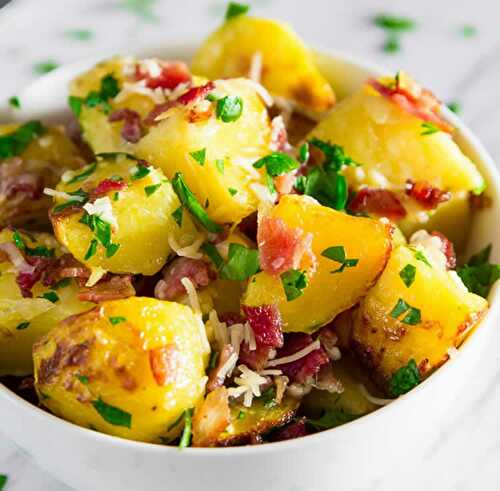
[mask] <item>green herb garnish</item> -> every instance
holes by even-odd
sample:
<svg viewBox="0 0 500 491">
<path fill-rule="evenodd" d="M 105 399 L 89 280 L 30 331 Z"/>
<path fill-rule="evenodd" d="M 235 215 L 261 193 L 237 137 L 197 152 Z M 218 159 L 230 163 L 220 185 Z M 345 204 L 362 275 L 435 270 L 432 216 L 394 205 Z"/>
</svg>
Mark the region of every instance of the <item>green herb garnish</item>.
<svg viewBox="0 0 500 491">
<path fill-rule="evenodd" d="M 69 30 L 65 31 L 65 35 L 70 38 L 79 41 L 86 41 L 90 40 L 93 36 L 94 35 L 92 31 L 87 29 L 71 29 L 73 30 Z"/>
<path fill-rule="evenodd" d="M 55 249 L 49 249 L 44 246 L 38 246 L 34 248 L 27 246 L 18 231 L 14 231 L 12 237 L 13 241 L 17 248 L 25 252 L 27 256 L 48 257 L 54 257 L 55 253 Z"/>
<path fill-rule="evenodd" d="M 245 419 L 246 415 L 246 413 L 244 411 L 240 410 L 237 417 L 238 420 L 242 420 Z"/>
<path fill-rule="evenodd" d="M 459 102 L 457 101 L 450 101 L 447 105 L 447 106 L 449 109 L 451 111 L 456 114 L 459 114 L 461 111 L 461 106 Z"/>
<path fill-rule="evenodd" d="M 463 37 L 468 38 L 470 38 L 476 36 L 478 31 L 476 27 L 471 25 L 465 25 L 461 27 L 460 31 Z"/>
<path fill-rule="evenodd" d="M 216 109 L 216 117 L 226 123 L 233 122 L 239 119 L 242 113 L 243 109 L 243 101 L 241 97 L 237 96 L 226 96 L 217 100 Z"/>
<path fill-rule="evenodd" d="M 35 138 L 42 136 L 47 131 L 40 121 L 30 121 L 20 126 L 12 132 L 0 136 L 0 158 L 7 158 L 17 156 L 21 154 Z"/>
<path fill-rule="evenodd" d="M 401 278 L 406 287 L 408 288 L 412 285 L 415 280 L 416 272 L 417 271 L 415 266 L 411 264 L 407 264 L 400 272 L 399 275 Z"/>
<path fill-rule="evenodd" d="M 488 296 L 492 286 L 500 277 L 500 265 L 490 263 L 490 259 L 492 247 L 491 243 L 477 254 L 471 257 L 467 264 L 457 269 L 458 274 L 469 291 L 486 298 Z"/>
<path fill-rule="evenodd" d="M 231 196 L 235 196 L 238 192 L 238 190 L 234 188 L 230 188 L 232 187 L 228 188 L 228 192 L 229 192 Z"/>
<path fill-rule="evenodd" d="M 225 19 L 226 21 L 238 16 L 246 14 L 249 10 L 250 6 L 247 4 L 243 4 L 235 2 L 230 2 L 227 8 L 225 15 Z"/>
<path fill-rule="evenodd" d="M 82 375 L 76 375 L 76 377 L 82 384 L 87 385 L 89 384 L 89 380 L 88 376 Z"/>
<path fill-rule="evenodd" d="M 416 23 L 411 19 L 407 17 L 403 17 L 390 15 L 386 14 L 378 14 L 373 20 L 375 25 L 383 29 L 391 31 L 398 31 L 396 32 L 409 31 L 415 29 Z"/>
<path fill-rule="evenodd" d="M 206 156 L 206 148 L 201 149 L 196 151 L 190 152 L 190 156 L 200 165 L 202 166 L 205 164 Z"/>
<path fill-rule="evenodd" d="M 200 248 L 210 259 L 214 264 L 217 270 L 221 270 L 224 265 L 224 261 L 222 257 L 219 253 L 217 249 L 213 244 L 209 242 L 205 242 Z"/>
<path fill-rule="evenodd" d="M 150 185 L 145 187 L 144 190 L 147 197 L 148 195 L 148 197 L 155 193 L 160 187 L 161 185 L 161 183 L 157 183 L 157 184 Z"/>
<path fill-rule="evenodd" d="M 33 68 L 35 73 L 39 75 L 42 75 L 50 72 L 58 68 L 59 64 L 53 60 L 49 60 L 35 64 Z"/>
<path fill-rule="evenodd" d="M 308 424 L 317 430 L 325 430 L 333 428 L 357 419 L 359 416 L 347 412 L 342 409 L 336 408 L 331 409 L 326 409 L 323 413 L 319 419 L 308 419 L 307 422 Z"/>
<path fill-rule="evenodd" d="M 150 174 L 151 170 L 149 166 L 145 165 L 142 163 L 138 163 L 138 164 L 135 169 L 131 176 L 132 181 L 133 180 L 138 180 L 143 178 Z"/>
<path fill-rule="evenodd" d="M 420 383 L 420 373 L 414 359 L 411 359 L 406 366 L 399 368 L 392 376 L 389 382 L 389 392 L 393 397 L 397 397 L 406 393 L 416 386 Z"/>
<path fill-rule="evenodd" d="M 124 157 L 131 160 L 138 161 L 139 159 L 133 155 L 129 153 L 125 152 L 101 152 L 94 155 L 98 159 L 116 159 L 120 157 Z"/>
<path fill-rule="evenodd" d="M 88 260 L 96 254 L 97 250 L 98 243 L 96 239 L 92 239 L 89 245 L 89 247 L 84 257 L 85 262 L 86 261 Z"/>
<path fill-rule="evenodd" d="M 431 135 L 433 134 L 441 131 L 439 127 L 434 124 L 430 122 L 424 122 L 420 125 L 423 131 L 419 134 L 423 136 Z"/>
<path fill-rule="evenodd" d="M 395 35 L 391 35 L 389 36 L 388 36 L 384 43 L 382 47 L 383 51 L 387 53 L 395 53 L 400 51 L 401 47 L 399 37 Z"/>
<path fill-rule="evenodd" d="M 107 114 L 111 111 L 111 107 L 108 101 L 116 96 L 120 91 L 117 79 L 112 74 L 108 74 L 101 79 L 99 91 L 90 91 L 85 98 L 81 98 L 73 96 L 68 97 L 68 103 L 72 111 L 78 119 L 79 115 L 80 117 L 82 105 L 92 108 L 95 107 L 101 107 L 103 111 Z"/>
<path fill-rule="evenodd" d="M 92 401 L 92 405 L 104 420 L 109 423 L 115 426 L 122 426 L 130 429 L 132 421 L 132 416 L 129 412 L 124 411 L 119 408 L 106 403 L 100 397 L 99 399 Z"/>
<path fill-rule="evenodd" d="M 234 243 L 229 243 L 228 258 L 226 263 L 220 270 L 220 278 L 235 281 L 243 281 L 255 274 L 259 271 L 259 254 L 257 249 L 249 249 L 240 244 Z"/>
<path fill-rule="evenodd" d="M 401 315 L 407 313 L 401 321 L 402 323 L 410 325 L 418 325 L 421 321 L 421 311 L 416 308 L 411 306 L 406 302 L 403 299 L 399 298 L 394 308 L 390 313 L 391 317 L 398 319 Z"/>
<path fill-rule="evenodd" d="M 427 266 L 432 267 L 431 263 L 429 261 L 423 252 L 419 250 L 416 250 L 414 254 L 414 257 L 418 260 L 426 264 Z"/>
<path fill-rule="evenodd" d="M 332 246 L 322 251 L 321 255 L 341 264 L 341 266 L 337 269 L 330 272 L 333 273 L 339 273 L 344 272 L 345 268 L 354 267 L 359 263 L 359 259 L 347 259 L 346 256 L 345 250 L 343 246 Z"/>
<path fill-rule="evenodd" d="M 97 167 L 97 163 L 92 163 L 84 168 L 85 170 L 79 174 L 76 175 L 68 181 L 67 180 L 67 184 L 72 184 L 78 182 L 80 182 L 86 180 L 89 176 L 93 174 Z"/>
<path fill-rule="evenodd" d="M 309 144 L 306 142 L 300 146 L 298 155 L 298 159 L 300 163 L 306 163 L 309 159 L 310 155 L 309 148 Z"/>
<path fill-rule="evenodd" d="M 39 298 L 43 298 L 50 301 L 50 302 L 55 303 L 59 300 L 59 297 L 55 291 L 50 291 L 42 294 Z"/>
<path fill-rule="evenodd" d="M 183 414 L 184 423 L 184 427 L 179 443 L 179 449 L 181 449 L 189 447 L 191 443 L 192 429 L 192 418 L 194 410 L 193 408 L 186 410 Z"/>
<path fill-rule="evenodd" d="M 224 159 L 216 159 L 215 162 L 216 167 L 220 174 L 224 175 Z"/>
<path fill-rule="evenodd" d="M 217 364 L 218 356 L 218 352 L 216 351 L 212 351 L 210 355 L 209 363 L 208 364 L 208 368 L 211 369 L 215 368 Z"/>
<path fill-rule="evenodd" d="M 112 317 L 109 317 L 109 320 L 112 325 L 116 325 L 120 323 L 125 322 L 127 321 L 126 317 L 120 316 L 116 316 Z"/>
<path fill-rule="evenodd" d="M 21 323 L 16 326 L 16 330 L 23 330 L 28 328 L 30 324 L 30 322 L 26 321 Z"/>
<path fill-rule="evenodd" d="M 304 293 L 304 289 L 308 286 L 308 280 L 307 276 L 305 272 L 298 270 L 292 269 L 285 272 L 280 275 L 280 276 L 287 300 L 288 301 L 292 301 L 300 296 Z"/>
<path fill-rule="evenodd" d="M 63 278 L 52 286 L 53 289 L 56 290 L 69 286 L 71 282 L 71 278 Z"/>
<path fill-rule="evenodd" d="M 253 167 L 258 169 L 264 167 L 265 167 L 267 174 L 272 177 L 276 177 L 287 173 L 298 168 L 300 164 L 294 159 L 285 153 L 279 152 L 274 152 L 260 159 L 253 164 Z"/>
<path fill-rule="evenodd" d="M 8 480 L 8 476 L 3 474 L 0 474 L 0 491 L 2 491 L 4 488 Z"/>
<path fill-rule="evenodd" d="M 178 226 L 180 227 L 182 226 L 183 216 L 183 207 L 181 206 L 179 206 L 171 215 L 174 219 Z"/>
<path fill-rule="evenodd" d="M 13 96 L 8 99 L 8 103 L 12 108 L 19 109 L 21 108 L 21 105 L 19 97 L 15 96 Z"/>
</svg>

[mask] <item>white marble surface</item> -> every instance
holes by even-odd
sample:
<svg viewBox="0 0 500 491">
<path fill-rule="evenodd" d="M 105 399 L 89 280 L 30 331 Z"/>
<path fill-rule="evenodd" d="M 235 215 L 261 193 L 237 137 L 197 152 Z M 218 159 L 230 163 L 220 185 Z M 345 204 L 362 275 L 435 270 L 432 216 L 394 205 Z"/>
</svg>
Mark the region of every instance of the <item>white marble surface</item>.
<svg viewBox="0 0 500 491">
<path fill-rule="evenodd" d="M 415 2 L 392 0 L 255 0 L 251 3 L 255 13 L 283 18 L 291 22 L 308 42 L 357 54 L 394 69 L 404 67 L 436 92 L 445 101 L 458 99 L 462 106 L 462 116 L 496 158 L 500 162 L 500 89 L 500 32 L 498 26 L 500 4 L 493 0 L 422 0 Z M 172 40 L 200 38 L 220 21 L 226 2 L 219 0 L 14 0 L 10 6 L 0 10 L 0 93 L 9 96 L 34 79 L 33 64 L 50 59 L 63 63 L 92 55 L 108 55 Z M 477 489 L 491 491 L 500 489 L 500 372 L 499 333 L 491 344 L 465 392 L 456 395 L 456 402 L 448 419 L 429 442 L 423 460 L 412 459 L 372 486 L 372 491 L 401 490 L 434 490 L 459 491 Z M 10 442 L 0 438 L 0 473 L 10 475 L 6 491 L 69 491 L 67 487 L 48 475 Z M 418 21 L 418 30 L 403 36 L 401 53 L 387 55 L 380 48 L 385 35 L 370 23 L 370 16 L 382 12 L 406 14 Z M 88 41 L 72 40 L 64 33 L 69 29 L 90 29 L 95 35 Z M 478 31 L 476 37 L 464 38 L 459 32 L 464 24 L 474 25 Z M 138 14 L 130 6 L 136 4 L 151 5 L 151 16 Z M 358 489 L 353 475 L 353 490 Z"/>
</svg>

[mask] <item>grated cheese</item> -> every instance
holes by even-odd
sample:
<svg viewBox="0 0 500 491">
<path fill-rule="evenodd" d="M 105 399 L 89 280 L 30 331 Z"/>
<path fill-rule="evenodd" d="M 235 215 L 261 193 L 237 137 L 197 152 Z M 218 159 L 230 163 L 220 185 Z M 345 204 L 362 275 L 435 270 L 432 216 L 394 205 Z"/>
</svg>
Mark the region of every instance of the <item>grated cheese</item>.
<svg viewBox="0 0 500 491">
<path fill-rule="evenodd" d="M 410 239 L 410 245 L 414 246 L 418 250 L 424 253 L 426 257 L 433 266 L 440 270 L 445 271 L 447 270 L 447 259 L 442 249 L 442 240 L 437 236 L 430 235 L 426 230 L 419 230 L 412 235 Z"/>
<path fill-rule="evenodd" d="M 65 192 L 60 191 L 50 188 L 44 188 L 43 192 L 45 195 L 64 200 L 71 200 L 82 201 L 85 199 L 82 197 L 77 195 L 73 196 Z"/>
<path fill-rule="evenodd" d="M 242 342 L 244 338 L 244 325 L 240 323 L 241 324 L 235 324 L 229 327 L 230 336 L 231 344 L 236 354 L 239 356 L 240 348 Z"/>
<path fill-rule="evenodd" d="M 291 355 L 284 357 L 271 360 L 267 363 L 266 367 L 271 367 L 289 363 L 294 362 L 306 356 L 310 353 L 320 348 L 320 342 L 321 341 L 317 340 L 312 343 L 301 350 Z"/>
<path fill-rule="evenodd" d="M 456 271 L 454 271 L 450 270 L 449 272 L 448 270 L 448 274 L 451 278 L 460 291 L 467 294 L 468 290 L 467 288 L 464 284 L 462 280 Z"/>
<path fill-rule="evenodd" d="M 265 369 L 258 372 L 258 374 L 262 376 L 278 376 L 282 375 L 282 371 L 278 369 Z"/>
<path fill-rule="evenodd" d="M 198 318 L 198 326 L 200 335 L 200 339 L 202 344 L 202 348 L 205 353 L 209 353 L 211 351 L 211 347 L 209 341 L 208 342 L 207 332 L 204 324 L 202 320 L 201 315 L 199 315 Z"/>
<path fill-rule="evenodd" d="M 226 323 L 220 322 L 216 310 L 212 309 L 209 313 L 209 323 L 213 326 L 215 338 L 221 351 L 225 345 L 229 343 L 229 335 Z"/>
<path fill-rule="evenodd" d="M 385 189 L 389 187 L 389 182 L 387 178 L 380 172 L 376 170 L 372 170 L 371 172 L 370 170 L 370 177 L 373 182 L 379 187 L 383 189 Z"/>
<path fill-rule="evenodd" d="M 177 241 L 174 236 L 170 235 L 168 237 L 168 243 L 172 250 L 179 256 L 186 257 L 194 259 L 202 259 L 202 254 L 199 250 L 205 239 L 203 235 L 201 235 L 191 244 L 187 246 L 182 247 Z"/>
<path fill-rule="evenodd" d="M 166 99 L 164 91 L 160 90 L 161 91 L 154 90 L 146 86 L 146 81 L 145 79 L 134 82 L 124 82 L 123 86 L 121 90 L 117 95 L 114 100 L 117 103 L 123 102 L 129 95 L 138 94 L 144 95 L 152 99 L 155 104 L 160 104 L 165 103 Z"/>
<path fill-rule="evenodd" d="M 252 406 L 253 397 L 259 397 L 261 394 L 261 385 L 268 383 L 268 379 L 251 370 L 245 365 L 239 365 L 238 368 L 241 373 L 240 377 L 236 377 L 234 380 L 239 387 L 231 388 L 228 389 L 228 393 L 230 397 L 238 397 L 244 395 L 243 404 L 246 408 Z"/>
<path fill-rule="evenodd" d="M 248 82 L 255 91 L 260 97 L 264 103 L 267 107 L 270 107 L 274 105 L 274 100 L 272 96 L 270 94 L 265 87 L 264 87 L 259 83 L 252 80 L 248 80 Z"/>
<path fill-rule="evenodd" d="M 102 279 L 102 278 L 107 272 L 107 271 L 99 266 L 96 266 L 91 268 L 91 273 L 85 285 L 87 287 L 92 287 Z"/>
<path fill-rule="evenodd" d="M 365 398 L 365 399 L 373 404 L 380 406 L 384 406 L 389 404 L 395 400 L 393 399 L 389 399 L 376 397 L 371 395 L 363 384 L 358 384 L 360 391 Z"/>
<path fill-rule="evenodd" d="M 261 79 L 262 71 L 262 54 L 259 50 L 252 55 L 250 66 L 248 78 L 256 83 L 260 83 Z"/>
<path fill-rule="evenodd" d="M 270 148 L 273 152 L 279 150 L 279 136 L 282 131 L 286 131 L 285 123 L 284 122 L 283 117 L 280 115 L 273 118 L 271 122 L 271 139 Z"/>
<path fill-rule="evenodd" d="M 113 213 L 113 209 L 111 201 L 109 197 L 97 198 L 93 203 L 86 203 L 83 208 L 89 215 L 93 215 L 97 216 L 114 227 L 115 230 L 118 229 L 118 223 Z"/>
<path fill-rule="evenodd" d="M 255 351 L 257 347 L 256 344 L 255 334 L 252 328 L 248 322 L 247 321 L 244 325 L 244 340 L 248 346 L 249 350 L 251 351 Z"/>
<path fill-rule="evenodd" d="M 276 193 L 271 194 L 270 190 L 265 186 L 261 184 L 257 183 L 250 184 L 250 189 L 253 191 L 260 203 L 265 204 L 274 204 L 276 196 Z"/>
<path fill-rule="evenodd" d="M 186 290 L 189 300 L 191 308 L 196 312 L 201 312 L 199 299 L 195 288 L 193 284 L 189 278 L 183 277 L 180 281 Z"/>
<path fill-rule="evenodd" d="M 218 371 L 217 376 L 222 380 L 223 380 L 229 375 L 231 375 L 236 366 L 236 364 L 238 360 L 238 356 L 236 353 L 232 353 L 225 363 L 224 364 Z"/>
<path fill-rule="evenodd" d="M 162 68 L 158 59 L 152 58 L 148 58 L 139 61 L 139 65 L 140 71 L 144 73 L 144 72 L 149 74 L 151 78 L 156 78 L 162 74 Z"/>
</svg>

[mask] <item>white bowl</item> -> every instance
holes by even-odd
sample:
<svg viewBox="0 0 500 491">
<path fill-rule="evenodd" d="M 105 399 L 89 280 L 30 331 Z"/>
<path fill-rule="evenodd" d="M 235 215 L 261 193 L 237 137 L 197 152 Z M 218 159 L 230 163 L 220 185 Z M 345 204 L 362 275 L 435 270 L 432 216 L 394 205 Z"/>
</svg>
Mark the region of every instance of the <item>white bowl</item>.
<svg viewBox="0 0 500 491">
<path fill-rule="evenodd" d="M 140 489 L 198 491 L 202 488 L 210 491 L 231 489 L 245 491 L 267 490 L 284 491 L 367 489 L 368 485 L 410 459 L 414 461 L 426 450 L 428 442 L 450 409 L 450 403 L 467 382 L 499 315 L 500 303 L 500 288 L 494 288 L 490 296 L 492 307 L 481 325 L 460 348 L 459 354 L 407 395 L 369 415 L 337 428 L 304 438 L 261 446 L 212 449 L 187 449 L 180 451 L 176 448 L 134 442 L 105 435 L 68 423 L 28 403 L 0 384 L 0 430 L 31 455 L 38 464 L 77 490 L 136 491 Z M 493 199 L 493 207 L 479 214 L 473 226 L 469 248 L 473 252 L 491 242 L 494 246 L 494 256 L 497 261 L 500 248 L 500 222 L 494 218 L 499 214 L 500 178 L 491 158 L 478 140 L 455 115 L 445 109 L 443 114 L 457 129 L 456 139 L 463 150 L 479 167 L 487 181 L 489 193 Z M 60 117 L 66 110 L 67 83 L 77 73 L 93 64 L 95 59 L 60 68 L 40 79 L 20 94 L 24 109 L 15 115 L 7 109 L 0 110 L 0 118 Z M 381 75 L 382 71 L 368 63 L 337 53 L 322 51 L 315 54 L 319 66 L 341 97 L 352 92 L 368 77 Z M 179 45 L 148 51 L 148 55 L 189 59 L 194 46 Z"/>
</svg>

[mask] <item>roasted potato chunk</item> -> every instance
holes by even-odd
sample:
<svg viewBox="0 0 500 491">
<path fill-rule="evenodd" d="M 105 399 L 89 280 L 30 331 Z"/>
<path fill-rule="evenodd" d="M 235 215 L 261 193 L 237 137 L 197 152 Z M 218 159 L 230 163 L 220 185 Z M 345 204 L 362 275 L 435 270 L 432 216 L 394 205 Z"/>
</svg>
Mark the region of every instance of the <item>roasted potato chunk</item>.
<svg viewBox="0 0 500 491">
<path fill-rule="evenodd" d="M 474 164 L 464 155 L 449 133 L 441 131 L 423 135 L 422 120 L 412 115 L 374 91 L 371 87 L 363 86 L 359 91 L 342 101 L 309 135 L 309 139 L 314 137 L 340 145 L 351 158 L 362 164 L 361 170 L 354 168 L 346 168 L 345 173 L 354 189 L 363 184 L 375 188 L 405 189 L 406 180 L 419 181 L 426 181 L 437 188 L 449 191 L 465 191 L 480 192 L 484 187 L 484 180 Z"/>
<path fill-rule="evenodd" d="M 260 75 L 262 84 L 273 94 L 293 101 L 301 107 L 311 111 L 322 112 L 331 108 L 335 101 L 335 95 L 331 87 L 315 65 L 310 52 L 294 31 L 287 24 L 277 21 L 246 16 L 239 16 L 227 21 L 207 39 L 195 55 L 192 62 L 193 72 L 211 79 L 245 76 L 250 76 L 252 63 L 261 63 Z M 254 59 L 259 56 L 260 62 Z"/>
<path fill-rule="evenodd" d="M 283 330 L 287 332 L 294 331 L 312 332 L 331 321 L 337 314 L 355 305 L 374 283 L 385 267 L 391 250 L 391 236 L 390 227 L 380 221 L 362 217 L 354 217 L 323 206 L 306 196 L 287 195 L 283 197 L 270 213 L 271 217 L 279 217 L 290 227 L 300 227 L 304 232 L 313 234 L 312 250 L 317 260 L 316 272 L 309 273 L 309 283 L 302 295 L 291 301 L 287 301 L 281 279 L 262 271 L 250 279 L 242 301 L 244 305 L 256 306 L 267 304 L 277 304 L 283 319 Z M 347 267 L 340 271 L 340 264 L 322 255 L 325 250 L 336 246 L 343 247 L 347 258 L 358 259 L 358 263 L 353 267 Z"/>
<path fill-rule="evenodd" d="M 206 381 L 205 368 L 210 350 L 200 315 L 183 305 L 149 298 L 132 297 L 127 299 L 105 302 L 92 311 L 69 318 L 58 325 L 34 346 L 35 386 L 41 402 L 55 414 L 79 425 L 121 437 L 148 442 L 157 442 L 177 436 L 183 427 L 176 423 L 184 411 L 194 407 L 203 397 Z"/>
<path fill-rule="evenodd" d="M 28 375 L 33 371 L 32 352 L 32 345 L 61 320 L 69 316 L 92 308 L 94 304 L 77 300 L 78 288 L 72 281 L 60 285 L 56 288 L 44 286 L 41 280 L 37 282 L 31 290 L 33 297 L 24 297 L 16 281 L 17 272 L 13 272 L 13 267 L 8 258 L 1 256 L 0 261 L 0 375 Z M 54 249 L 56 257 L 61 254 L 60 248 L 52 235 L 37 233 L 33 235 L 18 232 L 20 238 L 26 246 L 33 250 L 39 246 L 50 250 Z M 14 231 L 5 229 L 0 234 L 0 245 L 9 242 L 13 243 Z"/>
<path fill-rule="evenodd" d="M 386 268 L 376 284 L 362 301 L 354 320 L 352 336 L 354 349 L 360 359 L 372 372 L 381 386 L 385 388 L 394 373 L 413 359 L 416 363 L 422 377 L 439 366 L 449 358 L 448 350 L 459 345 L 468 331 L 480 320 L 488 305 L 486 300 L 468 291 L 454 272 L 442 270 L 429 262 L 426 257 L 419 254 L 416 250 L 406 246 L 399 246 L 393 252 Z"/>
<path fill-rule="evenodd" d="M 67 195 L 56 195 L 56 207 L 52 210 L 51 217 L 57 239 L 80 261 L 92 268 L 100 268 L 115 273 L 127 273 L 151 275 L 159 271 L 165 263 L 173 247 L 187 246 L 197 239 L 198 234 L 187 212 L 183 212 L 182 223 L 178 224 L 172 213 L 180 208 L 180 203 L 171 185 L 166 179 L 161 170 L 146 166 L 124 155 L 120 155 L 101 160 L 87 167 L 79 173 L 65 174 L 56 190 Z M 58 207 L 75 199 L 75 195 L 67 194 L 77 192 L 80 188 L 87 194 L 86 199 L 95 199 L 81 207 L 82 202 L 77 202 L 78 207 L 69 213 L 67 208 L 58 213 Z M 100 219 L 92 229 L 86 220 L 94 214 Z M 110 230 L 110 236 L 105 234 Z"/>
<path fill-rule="evenodd" d="M 169 109 L 160 116 L 161 120 L 136 144 L 135 155 L 161 168 L 168 178 L 172 178 L 178 172 L 182 173 L 187 184 L 200 203 L 206 205 L 206 211 L 213 220 L 221 222 L 237 222 L 257 209 L 258 199 L 255 193 L 255 185 L 264 187 L 263 173 L 252 166 L 257 160 L 270 153 L 271 134 L 269 118 L 265 106 L 249 81 L 242 79 L 216 81 L 213 93 L 218 97 L 232 96 L 241 98 L 242 106 L 241 115 L 234 120 L 225 122 L 216 115 L 220 103 L 205 101 L 196 104 L 203 104 L 205 116 L 200 120 L 193 120 L 190 115 L 194 108 L 189 105 L 178 105 Z"/>
<path fill-rule="evenodd" d="M 47 214 L 51 201 L 49 197 L 43 194 L 44 187 L 54 187 L 64 171 L 81 167 L 85 162 L 77 148 L 66 135 L 63 127 L 45 127 L 35 120 L 24 125 L 12 124 L 0 125 L 0 140 L 15 136 L 21 132 L 31 137 L 24 149 L 17 148 L 12 151 L 5 147 L 0 148 L 0 227 L 11 224 L 20 225 L 34 222 L 45 225 L 48 221 Z"/>
</svg>

